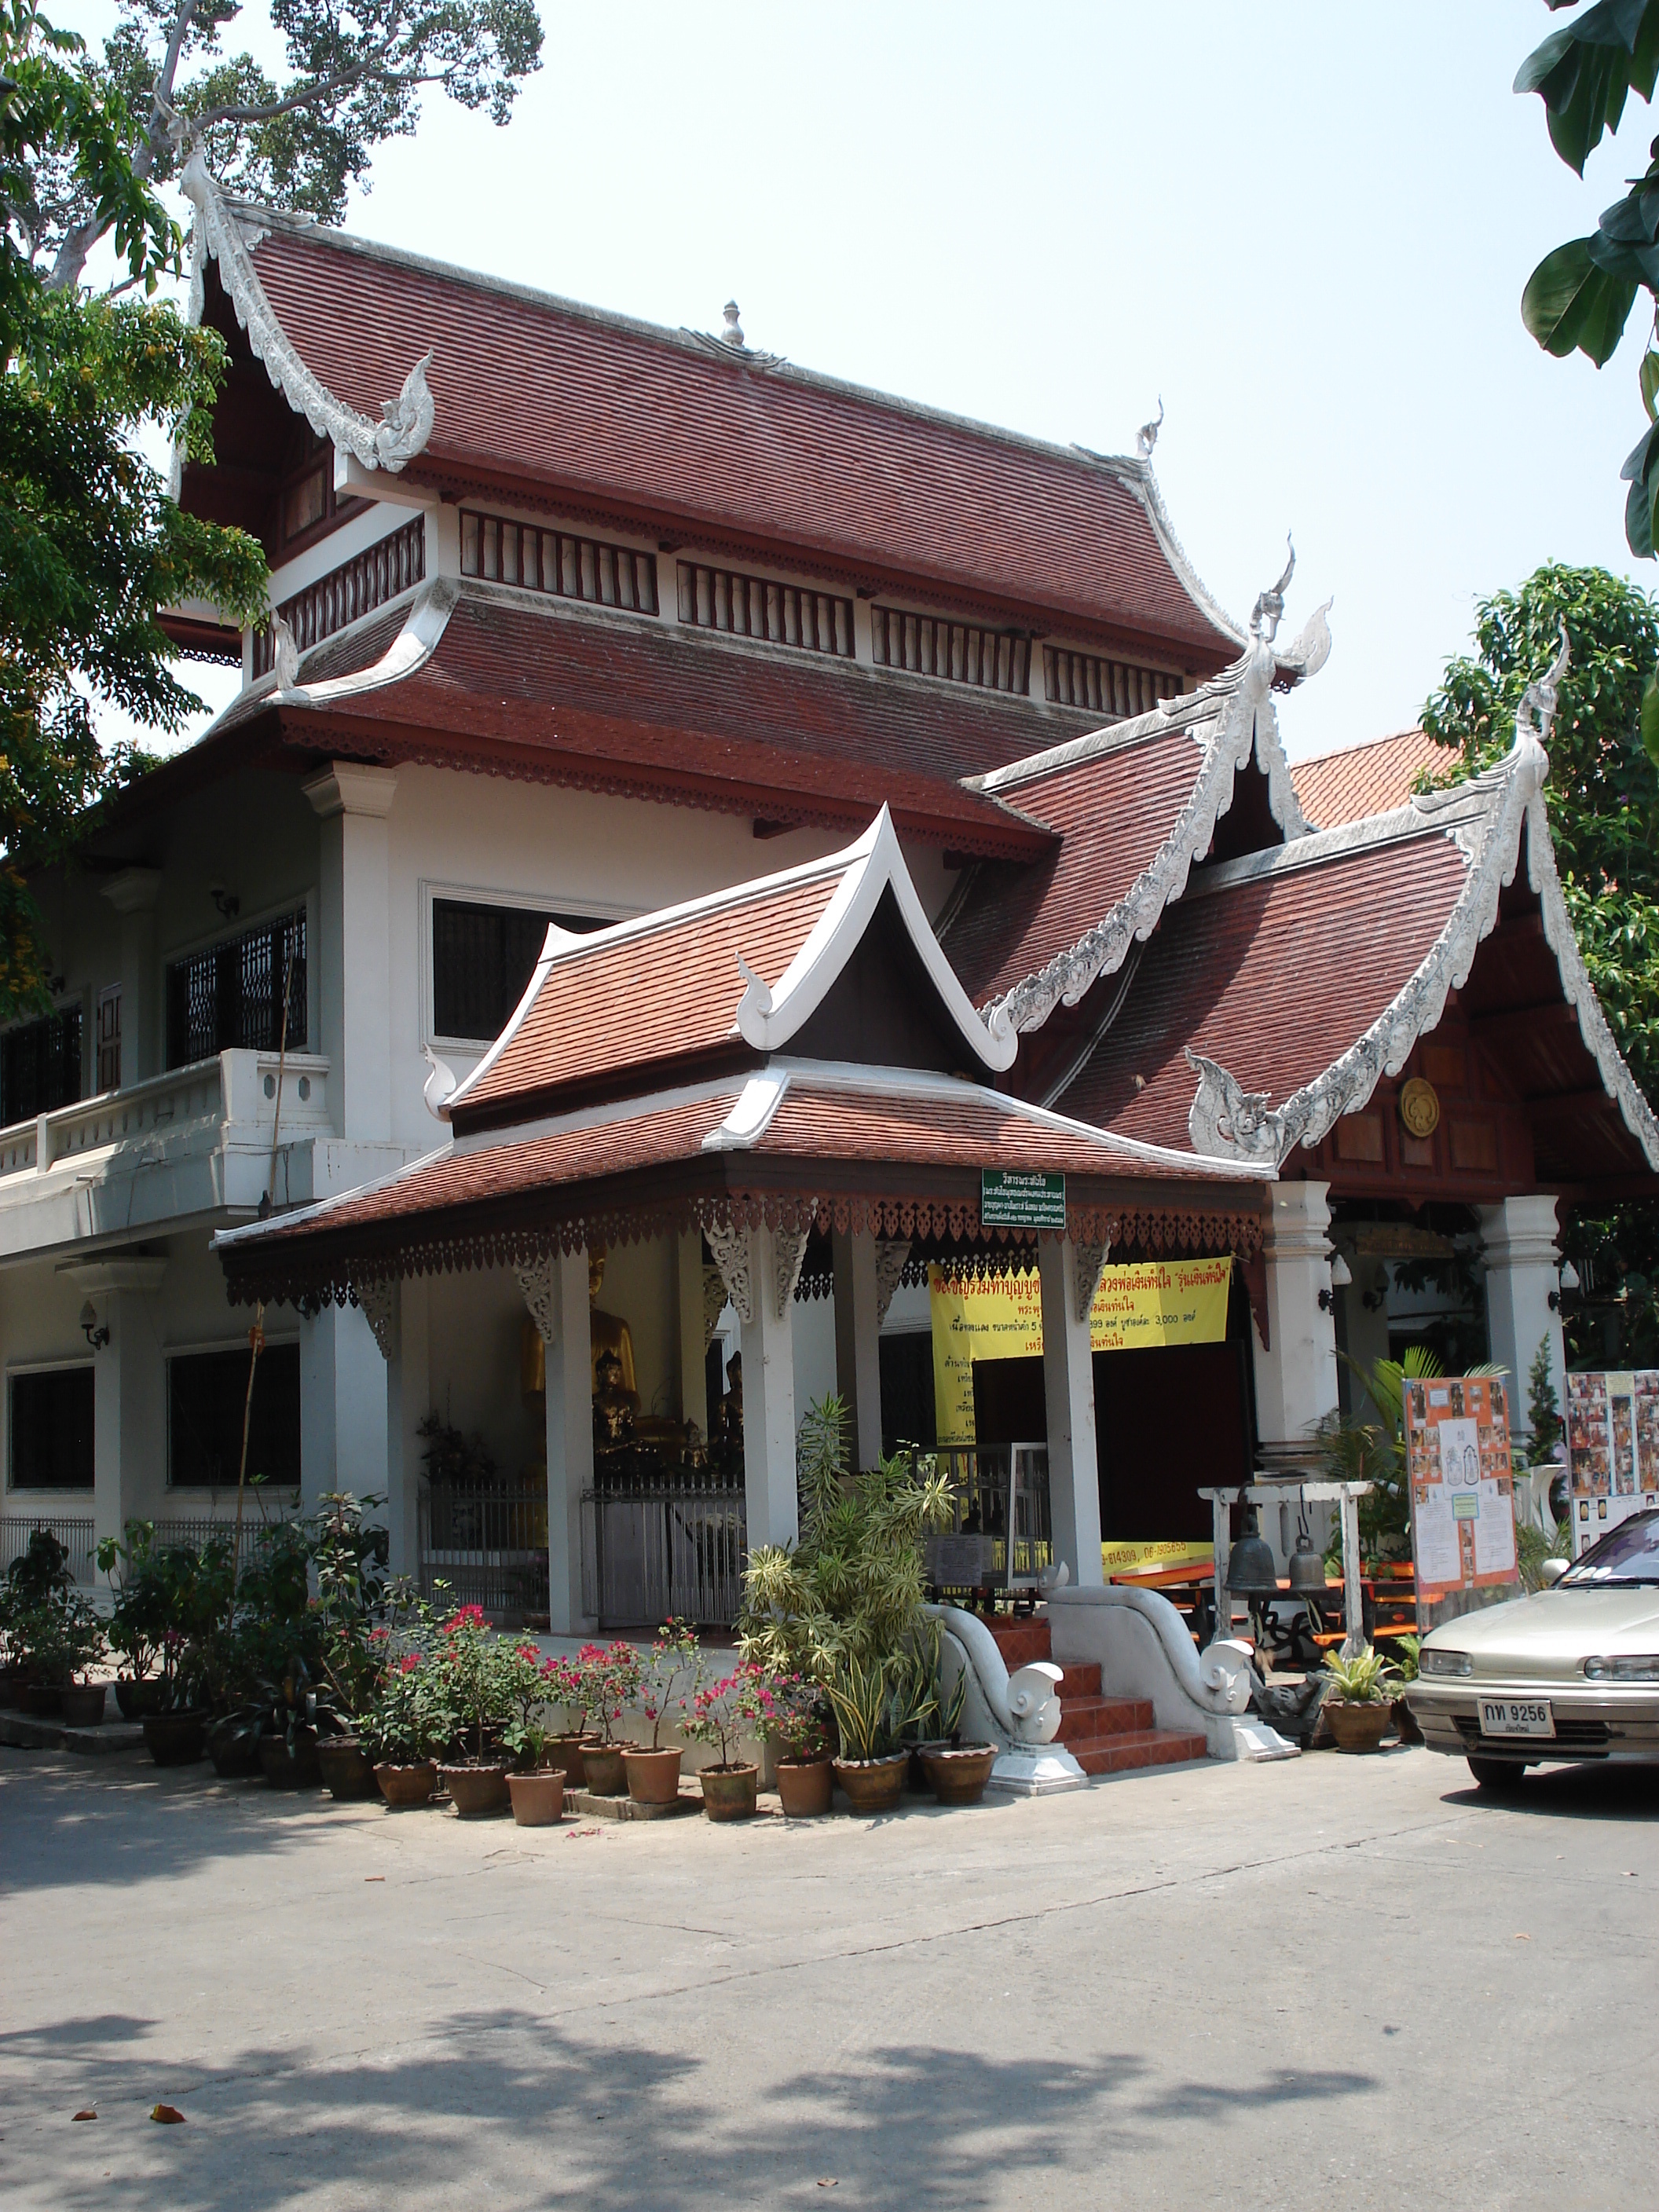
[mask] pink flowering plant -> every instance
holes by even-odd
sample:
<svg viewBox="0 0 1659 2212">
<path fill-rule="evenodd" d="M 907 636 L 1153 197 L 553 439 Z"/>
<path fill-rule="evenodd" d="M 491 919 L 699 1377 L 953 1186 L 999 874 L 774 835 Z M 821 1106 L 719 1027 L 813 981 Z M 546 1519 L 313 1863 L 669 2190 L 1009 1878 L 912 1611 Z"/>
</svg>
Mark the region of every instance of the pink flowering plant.
<svg viewBox="0 0 1659 2212">
<path fill-rule="evenodd" d="M 718 1767 L 724 1771 L 745 1764 L 732 1756 L 744 1742 L 770 1731 L 776 1720 L 776 1701 L 771 1680 L 763 1668 L 750 1662 L 741 1662 L 729 1677 L 696 1691 L 689 1704 L 681 1725 L 688 1739 L 718 1748 Z"/>
<path fill-rule="evenodd" d="M 416 1648 L 405 1648 L 391 1660 L 368 1712 L 359 1722 L 360 1735 L 376 1764 L 410 1765 L 428 1761 L 442 1753 L 456 1733 L 457 1717 L 447 1698 L 447 1685 L 442 1668 Z"/>
<path fill-rule="evenodd" d="M 555 1678 L 560 1662 L 543 1656 L 536 1644 L 522 1641 L 514 1645 L 505 1666 L 513 1711 L 501 1740 L 524 1768 L 533 1770 L 544 1765 L 547 1742 L 551 1731 L 545 1723 L 546 1705 L 560 1702 Z"/>
<path fill-rule="evenodd" d="M 618 1640 L 607 1646 L 585 1644 L 578 1655 L 585 1711 L 595 1724 L 602 1744 L 609 1747 L 617 1743 L 617 1729 L 622 1713 L 638 1695 L 643 1670 L 640 1652 L 625 1641 Z"/>
<path fill-rule="evenodd" d="M 791 1764 L 817 1763 L 835 1757 L 837 1744 L 833 1716 L 821 1686 L 797 1672 L 771 1679 L 772 1709 L 764 1732 L 783 1759 Z"/>
<path fill-rule="evenodd" d="M 549 1699 L 564 1710 L 568 1734 L 579 1736 L 584 1734 L 588 1716 L 589 1690 L 582 1662 L 559 1654 L 545 1662 Z"/>
<path fill-rule="evenodd" d="M 651 1750 L 660 1750 L 660 1726 L 672 1711 L 685 1711 L 705 1680 L 705 1662 L 694 1629 L 687 1620 L 675 1618 L 665 1622 L 657 1634 L 640 1677 L 638 1701 L 647 1720 L 652 1723 Z"/>
<path fill-rule="evenodd" d="M 517 1647 L 494 1633 L 481 1607 L 466 1604 L 444 1621 L 433 1659 L 447 1677 L 448 1700 L 456 1716 L 458 1745 L 467 1764 L 493 1764 L 518 1711 Z"/>
</svg>

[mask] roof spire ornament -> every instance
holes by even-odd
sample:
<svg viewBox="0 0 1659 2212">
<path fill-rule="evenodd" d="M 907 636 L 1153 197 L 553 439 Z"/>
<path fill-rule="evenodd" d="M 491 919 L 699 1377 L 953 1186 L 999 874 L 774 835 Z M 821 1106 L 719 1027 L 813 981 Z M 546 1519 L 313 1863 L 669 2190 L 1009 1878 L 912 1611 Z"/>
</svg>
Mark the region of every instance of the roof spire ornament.
<svg viewBox="0 0 1659 2212">
<path fill-rule="evenodd" d="M 1250 621 L 1251 635 L 1269 645 L 1273 641 L 1284 609 L 1284 599 L 1294 573 L 1296 556 L 1291 534 L 1287 532 L 1288 561 L 1276 585 L 1258 595 Z"/>
<path fill-rule="evenodd" d="M 718 334 L 721 343 L 737 351 L 746 350 L 746 339 L 739 320 L 740 309 L 735 300 L 729 300 L 722 308 L 723 327 Z"/>
<path fill-rule="evenodd" d="M 299 653 L 296 639 L 289 624 L 282 614 L 276 613 L 272 616 L 273 663 L 276 678 L 276 689 L 279 694 L 292 693 L 298 686 Z"/>
<path fill-rule="evenodd" d="M 1150 461 L 1158 437 L 1164 415 L 1164 407 L 1160 393 L 1157 417 L 1144 423 L 1136 433 L 1136 445 L 1138 453 L 1142 460 Z"/>
<path fill-rule="evenodd" d="M 1516 722 L 1517 747 L 1529 739 L 1547 748 L 1558 703 L 1559 687 L 1571 661 L 1570 641 L 1564 623 L 1559 624 L 1559 650 L 1542 678 L 1528 685 L 1517 707 Z"/>
</svg>

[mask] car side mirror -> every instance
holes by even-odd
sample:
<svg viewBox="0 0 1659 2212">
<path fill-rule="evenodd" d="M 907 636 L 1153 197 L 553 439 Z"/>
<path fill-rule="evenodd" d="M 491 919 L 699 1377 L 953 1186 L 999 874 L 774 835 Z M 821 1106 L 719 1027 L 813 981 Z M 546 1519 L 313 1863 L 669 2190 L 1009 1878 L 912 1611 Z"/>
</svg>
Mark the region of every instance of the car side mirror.
<svg viewBox="0 0 1659 2212">
<path fill-rule="evenodd" d="M 1544 1585 L 1547 1587 L 1559 1582 L 1566 1572 L 1571 1563 L 1560 1558 L 1550 1557 L 1543 1561 L 1540 1571 Z"/>
</svg>

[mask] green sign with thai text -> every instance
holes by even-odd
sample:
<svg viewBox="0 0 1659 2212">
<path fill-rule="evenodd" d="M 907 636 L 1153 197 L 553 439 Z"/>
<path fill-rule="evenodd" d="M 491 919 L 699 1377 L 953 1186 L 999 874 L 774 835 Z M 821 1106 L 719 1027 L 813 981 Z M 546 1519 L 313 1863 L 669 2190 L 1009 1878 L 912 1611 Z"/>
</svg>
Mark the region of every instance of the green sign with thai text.
<svg viewBox="0 0 1659 2212">
<path fill-rule="evenodd" d="M 1064 1174 L 992 1170 L 981 1170 L 981 1218 L 982 1226 L 1065 1229 L 1066 1222 L 1066 1185 Z"/>
</svg>

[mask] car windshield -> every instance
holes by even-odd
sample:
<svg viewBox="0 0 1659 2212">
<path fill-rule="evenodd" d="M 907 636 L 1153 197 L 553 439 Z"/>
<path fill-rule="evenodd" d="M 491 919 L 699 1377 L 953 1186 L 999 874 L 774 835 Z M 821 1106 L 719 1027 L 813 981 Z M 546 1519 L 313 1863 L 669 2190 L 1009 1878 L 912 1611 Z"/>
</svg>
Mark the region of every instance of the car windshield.
<svg viewBox="0 0 1659 2212">
<path fill-rule="evenodd" d="M 1602 1586 L 1612 1583 L 1659 1583 L 1659 1510 L 1648 1510 L 1630 1516 L 1581 1556 L 1578 1561 L 1561 1577 L 1557 1586 Z"/>
</svg>

